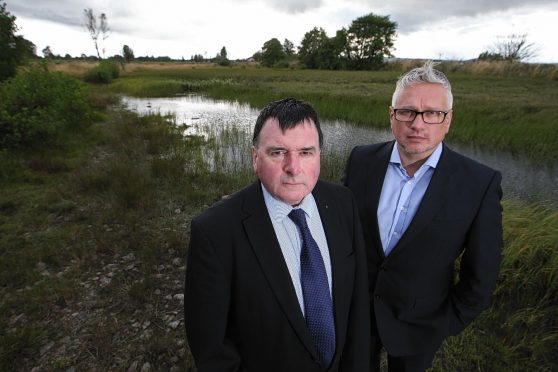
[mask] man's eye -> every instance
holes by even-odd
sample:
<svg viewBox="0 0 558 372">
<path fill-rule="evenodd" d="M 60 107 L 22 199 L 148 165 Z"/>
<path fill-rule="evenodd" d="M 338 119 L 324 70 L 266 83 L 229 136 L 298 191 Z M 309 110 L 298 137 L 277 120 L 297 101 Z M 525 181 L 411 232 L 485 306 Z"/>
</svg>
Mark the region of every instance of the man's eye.
<svg viewBox="0 0 558 372">
<path fill-rule="evenodd" d="M 313 151 L 309 150 L 304 150 L 299 152 L 300 156 L 312 156 L 314 154 Z"/>
<path fill-rule="evenodd" d="M 425 115 L 429 117 L 437 117 L 441 115 L 443 113 L 440 111 L 425 111 L 423 115 Z"/>
<path fill-rule="evenodd" d="M 279 157 L 284 155 L 285 153 L 285 151 L 283 150 L 273 150 L 269 152 L 269 155 L 272 157 Z"/>
</svg>

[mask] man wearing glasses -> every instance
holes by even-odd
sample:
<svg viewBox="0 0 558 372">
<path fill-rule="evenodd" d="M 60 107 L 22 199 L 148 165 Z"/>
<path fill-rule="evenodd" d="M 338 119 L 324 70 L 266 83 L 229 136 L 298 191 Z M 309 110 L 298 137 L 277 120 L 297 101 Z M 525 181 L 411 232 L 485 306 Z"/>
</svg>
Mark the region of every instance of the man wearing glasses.
<svg viewBox="0 0 558 372">
<path fill-rule="evenodd" d="M 429 61 L 422 67 L 413 69 L 398 80 L 389 111 L 390 122 L 395 141 L 356 147 L 348 159 L 343 180 L 356 197 L 365 238 L 368 264 L 372 327 L 372 370 L 379 370 L 381 348 L 387 352 L 389 371 L 423 371 L 431 366 L 435 353 L 445 338 L 459 333 L 484 309 L 489 306 L 491 293 L 497 280 L 502 242 L 500 173 L 450 150 L 442 141 L 450 128 L 453 114 L 451 86 L 446 76 Z"/>
</svg>

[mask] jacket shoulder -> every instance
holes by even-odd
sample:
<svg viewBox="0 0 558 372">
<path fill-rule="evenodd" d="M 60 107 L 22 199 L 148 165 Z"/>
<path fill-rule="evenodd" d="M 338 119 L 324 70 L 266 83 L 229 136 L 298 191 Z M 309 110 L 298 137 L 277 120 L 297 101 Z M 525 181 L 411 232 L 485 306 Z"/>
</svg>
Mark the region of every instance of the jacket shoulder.
<svg viewBox="0 0 558 372">
<path fill-rule="evenodd" d="M 320 193 L 318 194 L 323 195 L 331 199 L 335 199 L 339 198 L 345 200 L 349 200 L 352 198 L 352 194 L 349 188 L 343 185 L 323 180 L 319 180 L 314 189 L 313 194 Z"/>
<path fill-rule="evenodd" d="M 446 154 L 448 161 L 454 169 L 461 169 L 470 174 L 476 174 L 482 176 L 493 177 L 495 173 L 500 174 L 500 172 L 488 166 L 470 158 L 464 155 L 454 151 L 448 147 L 444 145 L 444 150 Z"/>
<path fill-rule="evenodd" d="M 351 153 L 351 157 L 356 158 L 365 157 L 382 153 L 386 151 L 390 150 L 394 143 L 394 141 L 390 141 L 386 142 L 378 143 L 374 144 L 362 145 L 354 147 Z"/>
<path fill-rule="evenodd" d="M 193 224 L 206 225 L 221 225 L 226 226 L 230 221 L 232 216 L 241 216 L 242 214 L 244 201 L 249 194 L 262 191 L 258 189 L 259 184 L 254 183 L 250 185 L 228 196 L 227 196 L 210 206 L 192 220 Z"/>
</svg>

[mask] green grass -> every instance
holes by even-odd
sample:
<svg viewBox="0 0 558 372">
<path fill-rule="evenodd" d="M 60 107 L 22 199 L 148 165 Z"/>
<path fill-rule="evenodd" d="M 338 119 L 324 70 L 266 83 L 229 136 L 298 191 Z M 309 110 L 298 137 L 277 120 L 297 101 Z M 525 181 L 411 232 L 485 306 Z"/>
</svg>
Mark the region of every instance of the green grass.
<svg viewBox="0 0 558 372">
<path fill-rule="evenodd" d="M 129 112 L 105 112 L 107 120 L 73 137 L 71 142 L 60 148 L 0 153 L 1 182 L 0 191 L 0 315 L 0 371 L 30 370 L 37 365 L 46 370 L 66 369 L 72 366 L 80 370 L 103 369 L 127 369 L 135 357 L 154 363 L 162 369 L 170 369 L 171 365 L 180 365 L 186 370 L 192 359 L 176 346 L 175 337 L 184 337 L 180 328 L 169 334 L 166 328 L 168 303 L 152 294 L 156 290 L 171 291 L 165 286 L 181 280 L 181 271 L 167 285 L 165 277 L 159 277 L 162 265 L 169 265 L 176 256 L 184 258 L 188 235 L 187 222 L 209 200 L 216 200 L 221 196 L 204 184 L 196 196 L 189 192 L 191 175 L 216 182 L 217 176 L 207 174 L 202 166 L 193 166 L 197 171 L 185 172 L 186 164 L 191 163 L 190 154 L 198 154 L 204 142 L 195 137 L 184 142 L 180 129 L 169 125 L 168 118 L 157 116 L 139 118 Z M 152 323 L 158 330 L 151 339 L 141 339 L 128 324 L 128 318 Z M 138 258 L 133 270 L 109 268 L 120 265 L 119 258 L 131 253 Z M 111 282 L 105 286 L 85 284 L 105 275 L 115 269 Z M 59 351 L 65 337 L 71 337 L 67 352 Z M 57 345 L 43 355 L 42 349 L 51 342 Z M 222 181 L 222 192 L 232 192 Z M 183 212 L 178 215 L 173 211 L 180 207 Z M 181 314 L 179 307 L 170 314 Z M 73 320 L 82 318 L 83 322 L 74 324 Z M 182 291 L 172 287 L 171 294 Z M 90 289 L 97 293 L 90 299 Z"/>
<path fill-rule="evenodd" d="M 271 100 L 292 96 L 311 102 L 322 118 L 346 120 L 360 125 L 389 128 L 388 109 L 396 80 L 401 73 L 400 69 L 385 71 L 333 71 L 240 67 L 238 68 L 146 69 L 127 73 L 109 88 L 114 91 L 139 96 L 164 96 L 194 92 L 207 94 L 213 97 L 244 102 L 258 108 L 262 107 Z M 514 76 L 456 71 L 446 68 L 454 90 L 454 120 L 448 139 L 455 141 L 523 155 L 537 161 L 555 163 L 558 156 L 558 104 L 558 91 L 556 81 L 545 75 Z"/>
<path fill-rule="evenodd" d="M 554 371 L 558 366 L 558 357 L 555 352 L 558 348 L 558 257 L 558 212 L 539 205 L 530 205 L 508 200 L 504 202 L 504 242 L 503 259 L 500 276 L 493 298 L 493 305 L 459 336 L 448 340 L 445 344 L 436 361 L 434 370 L 443 371 L 453 370 L 466 371 Z"/>
<path fill-rule="evenodd" d="M 221 133 L 209 129 L 205 137 L 183 137 L 172 116 L 151 115 L 141 118 L 118 109 L 101 112 L 100 122 L 76 135 L 61 148 L 0 153 L 0 320 L 0 371 L 29 370 L 40 364 L 44 370 L 64 370 L 74 366 L 77 370 L 106 369 L 126 370 L 135 362 L 149 362 L 154 369 L 169 370 L 171 358 L 185 371 L 193 365 L 185 346 L 176 346 L 176 339 L 184 340 L 184 330 L 179 327 L 173 332 L 166 329 L 167 316 L 182 312 L 180 304 L 166 302 L 155 293 L 159 290 L 172 294 L 182 292 L 183 271 L 166 268 L 176 257 L 185 258 L 191 218 L 216 201 L 253 181 L 248 143 L 242 129 L 230 129 Z M 460 335 L 447 341 L 435 360 L 434 371 L 556 370 L 558 363 L 555 351 L 558 347 L 558 273 L 558 215 L 555 210 L 538 205 L 504 200 L 504 248 L 501 274 L 494 296 L 493 306 Z M 314 100 L 326 110 L 334 94 L 344 97 L 338 90 L 346 89 L 364 105 L 373 95 L 367 90 L 372 84 L 389 92 L 395 72 L 366 73 L 252 69 L 234 68 L 182 72 L 170 77 L 194 82 L 209 81 L 201 90 L 223 97 L 234 91 L 245 101 L 260 105 L 296 85 L 303 94 L 314 94 Z M 338 182 L 346 159 L 325 153 L 322 158 L 321 178 Z M 105 87 L 97 87 L 91 95 L 100 107 L 115 102 Z M 518 79 L 495 78 L 491 93 L 503 95 Z M 352 115 L 353 99 L 334 103 L 337 111 Z M 116 267 L 112 281 L 102 287 L 93 277 L 106 278 L 112 264 Z M 327 94 L 314 93 L 305 84 L 332 88 Z M 119 78 L 121 90 L 136 78 L 140 84 L 144 77 Z M 65 352 L 56 351 L 65 336 L 73 341 Z M 141 339 L 142 326 L 149 323 L 153 332 L 149 338 Z M 57 345 L 41 356 L 41 348 L 51 340 Z M 467 76 L 456 75 L 454 81 L 467 80 Z M 238 160 L 234 162 L 226 161 L 231 156 Z M 345 83 L 353 87 L 336 87 Z"/>
</svg>

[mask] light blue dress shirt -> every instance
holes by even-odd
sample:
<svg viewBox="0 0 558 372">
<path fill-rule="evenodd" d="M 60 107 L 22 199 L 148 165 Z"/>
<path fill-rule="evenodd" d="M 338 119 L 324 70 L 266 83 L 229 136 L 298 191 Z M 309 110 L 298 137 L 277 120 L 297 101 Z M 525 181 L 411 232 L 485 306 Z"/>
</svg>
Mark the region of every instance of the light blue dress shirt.
<svg viewBox="0 0 558 372">
<path fill-rule="evenodd" d="M 303 295 L 301 283 L 300 257 L 302 245 L 300 234 L 296 225 L 288 216 L 293 207 L 273 197 L 262 184 L 264 199 L 271 220 L 296 293 L 299 304 L 304 316 L 305 313 Z M 303 200 L 297 208 L 301 208 L 305 212 L 307 223 L 311 233 L 319 248 L 324 262 L 331 296 L 332 285 L 331 264 L 327 241 L 317 206 L 313 196 L 310 192 Z"/>
<path fill-rule="evenodd" d="M 397 143 L 395 143 L 391 154 L 390 160 L 383 183 L 377 214 L 382 245 L 386 256 L 388 256 L 408 227 L 414 217 L 427 189 L 441 155 L 443 147 L 441 142 L 436 148 L 423 165 L 410 177 L 402 165 L 401 159 L 397 147 Z"/>
</svg>

